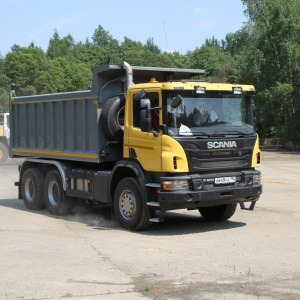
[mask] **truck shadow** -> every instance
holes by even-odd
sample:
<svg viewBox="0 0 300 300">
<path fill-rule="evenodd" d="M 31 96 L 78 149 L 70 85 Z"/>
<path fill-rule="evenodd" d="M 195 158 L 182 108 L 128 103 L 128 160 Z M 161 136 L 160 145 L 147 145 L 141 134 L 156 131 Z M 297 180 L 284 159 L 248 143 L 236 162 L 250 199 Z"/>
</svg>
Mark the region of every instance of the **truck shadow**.
<svg viewBox="0 0 300 300">
<path fill-rule="evenodd" d="M 201 233 L 220 230 L 228 230 L 241 227 L 246 226 L 246 223 L 242 222 L 233 221 L 229 220 L 221 222 L 217 221 L 210 221 L 206 220 L 200 215 L 191 215 L 191 212 L 186 210 L 182 212 L 184 213 L 170 211 L 166 213 L 164 222 L 154 224 L 154 226 L 148 230 L 139 232 L 140 234 L 147 235 L 162 235 L 160 236 L 169 235 L 177 235 L 188 234 Z"/>
<path fill-rule="evenodd" d="M 191 234 L 221 230 L 229 230 L 241 227 L 246 226 L 246 223 L 238 221 L 229 220 L 221 222 L 214 222 L 205 220 L 200 214 L 198 215 L 192 212 L 185 210 L 183 210 L 178 212 L 170 211 L 166 213 L 164 222 L 154 224 L 150 229 L 142 231 L 132 232 L 135 234 L 154 236 L 163 236 L 176 235 Z M 62 219 L 68 222 L 76 222 L 81 223 L 95 230 L 107 230 L 128 231 L 119 225 L 117 221 L 111 218 L 111 212 L 110 207 L 97 205 L 79 205 L 75 207 L 72 213 L 64 216 L 58 216 L 52 215 L 45 209 L 36 211 L 28 210 L 24 205 L 22 201 L 17 199 L 4 199 L 0 201 L 0 206 L 28 212 L 29 213 L 37 214 L 56 219 Z"/>
</svg>

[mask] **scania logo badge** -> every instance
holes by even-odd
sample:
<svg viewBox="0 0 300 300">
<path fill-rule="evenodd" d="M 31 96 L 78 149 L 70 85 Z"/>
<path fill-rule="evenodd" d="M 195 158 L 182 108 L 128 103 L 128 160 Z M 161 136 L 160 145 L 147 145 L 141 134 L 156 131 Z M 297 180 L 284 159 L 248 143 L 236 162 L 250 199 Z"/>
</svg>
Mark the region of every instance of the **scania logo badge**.
<svg viewBox="0 0 300 300">
<path fill-rule="evenodd" d="M 210 149 L 228 148 L 237 148 L 237 146 L 236 141 L 216 141 L 214 142 L 208 142 L 207 144 L 207 148 Z"/>
</svg>

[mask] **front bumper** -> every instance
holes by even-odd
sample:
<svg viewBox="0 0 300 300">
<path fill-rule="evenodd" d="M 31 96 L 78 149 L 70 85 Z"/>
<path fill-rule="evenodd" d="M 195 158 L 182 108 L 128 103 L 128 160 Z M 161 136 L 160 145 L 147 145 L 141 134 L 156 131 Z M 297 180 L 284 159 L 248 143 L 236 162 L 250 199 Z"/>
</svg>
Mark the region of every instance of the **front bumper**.
<svg viewBox="0 0 300 300">
<path fill-rule="evenodd" d="M 262 193 L 262 184 L 258 183 L 253 183 L 253 177 L 256 175 L 260 175 L 260 171 L 246 171 L 244 172 L 220 174 L 198 175 L 186 176 L 190 182 L 191 190 L 177 191 L 162 191 L 158 193 L 158 201 L 161 207 L 166 210 L 184 208 L 190 209 L 207 206 L 215 206 L 225 204 L 234 204 L 251 201 L 257 201 Z M 225 185 L 216 185 L 214 184 L 206 185 L 202 182 L 207 178 L 214 178 L 222 176 L 237 176 L 241 179 L 234 184 L 223 186 Z M 168 178 L 174 180 L 174 177 Z M 164 180 L 168 179 L 166 176 Z M 199 182 L 203 183 L 199 184 Z"/>
</svg>

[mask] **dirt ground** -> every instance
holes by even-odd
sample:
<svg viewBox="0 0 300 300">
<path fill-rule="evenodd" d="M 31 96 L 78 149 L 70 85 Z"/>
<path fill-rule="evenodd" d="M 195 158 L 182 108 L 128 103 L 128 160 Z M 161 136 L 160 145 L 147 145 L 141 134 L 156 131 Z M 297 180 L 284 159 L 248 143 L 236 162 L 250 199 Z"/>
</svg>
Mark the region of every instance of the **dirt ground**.
<svg viewBox="0 0 300 300">
<path fill-rule="evenodd" d="M 237 299 L 250 300 L 254 299 L 267 300 L 272 299 L 293 300 L 300 299 L 300 152 L 264 151 L 262 157 L 263 193 L 253 212 L 239 209 L 230 220 L 223 222 L 206 222 L 197 211 L 180 210 L 167 213 L 165 220 L 150 230 L 142 232 L 132 232 L 124 230 L 113 220 L 109 219 L 109 210 L 101 207 L 89 206 L 72 215 L 63 217 L 52 216 L 45 210 L 35 212 L 26 209 L 22 201 L 17 200 L 17 189 L 14 184 L 18 177 L 16 160 L 0 167 L 0 299 L 149 299 L 205 299 L 230 300 Z"/>
</svg>

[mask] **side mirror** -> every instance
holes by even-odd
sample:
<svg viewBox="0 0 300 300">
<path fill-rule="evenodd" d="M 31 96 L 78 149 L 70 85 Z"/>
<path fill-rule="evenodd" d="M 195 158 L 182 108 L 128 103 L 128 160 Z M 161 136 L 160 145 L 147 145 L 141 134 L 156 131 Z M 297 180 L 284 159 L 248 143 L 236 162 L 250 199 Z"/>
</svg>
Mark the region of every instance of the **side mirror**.
<svg viewBox="0 0 300 300">
<path fill-rule="evenodd" d="M 140 102 L 140 123 L 141 131 L 144 132 L 150 132 L 151 130 L 151 125 L 152 121 L 151 116 L 151 104 L 149 99 L 141 99 Z"/>
<path fill-rule="evenodd" d="M 173 108 L 177 108 L 182 102 L 182 97 L 179 95 L 178 95 L 172 99 L 171 102 L 171 107 Z"/>
<path fill-rule="evenodd" d="M 136 93 L 135 95 L 134 93 L 133 99 L 136 101 L 140 100 L 145 96 L 145 92 L 143 88 L 141 91 Z"/>
</svg>

